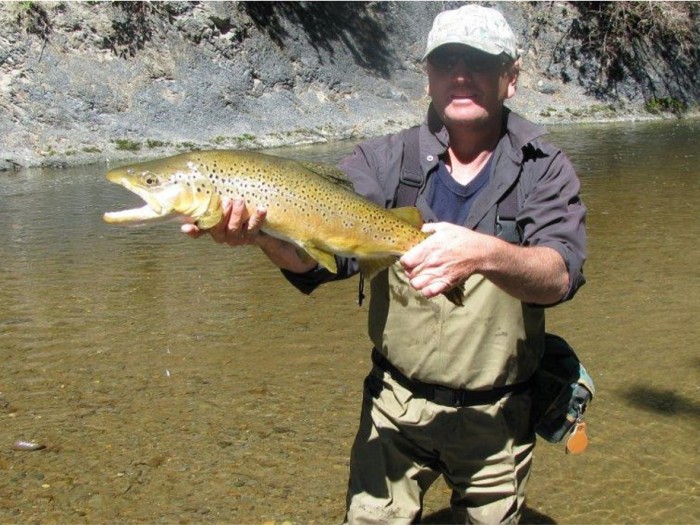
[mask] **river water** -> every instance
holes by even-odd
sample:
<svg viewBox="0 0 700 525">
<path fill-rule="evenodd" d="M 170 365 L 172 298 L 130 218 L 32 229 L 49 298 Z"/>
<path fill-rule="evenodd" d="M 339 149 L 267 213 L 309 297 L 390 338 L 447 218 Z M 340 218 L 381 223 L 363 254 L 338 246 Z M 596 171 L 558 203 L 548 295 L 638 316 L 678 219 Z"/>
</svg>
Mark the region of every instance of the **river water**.
<svg viewBox="0 0 700 525">
<path fill-rule="evenodd" d="M 138 204 L 139 198 L 103 179 L 106 165 L 62 170 L 30 170 L 2 175 L 0 194 L 0 523 L 337 523 L 342 520 L 349 451 L 359 413 L 362 381 L 369 367 L 369 344 L 365 336 L 366 308 L 356 306 L 356 280 L 330 285 L 307 297 L 294 290 L 254 247 L 234 250 L 184 236 L 173 223 L 132 229 L 102 224 L 101 213 Z M 552 138 L 564 147 L 578 169 L 589 214 L 590 258 L 585 269 L 588 282 L 574 301 L 549 311 L 548 329 L 565 336 L 577 350 L 596 381 L 598 394 L 587 416 L 591 445 L 582 456 L 566 456 L 562 445 L 538 444 L 524 523 L 700 523 L 700 375 L 698 210 L 700 202 L 699 120 L 556 127 Z M 427 493 L 425 522 L 439 523 L 448 518 L 449 492 L 440 482 Z M 334 162 L 351 149 L 350 143 L 273 152 L 282 155 Z M 37 451 L 15 450 L 18 439 L 46 446 Z"/>
</svg>

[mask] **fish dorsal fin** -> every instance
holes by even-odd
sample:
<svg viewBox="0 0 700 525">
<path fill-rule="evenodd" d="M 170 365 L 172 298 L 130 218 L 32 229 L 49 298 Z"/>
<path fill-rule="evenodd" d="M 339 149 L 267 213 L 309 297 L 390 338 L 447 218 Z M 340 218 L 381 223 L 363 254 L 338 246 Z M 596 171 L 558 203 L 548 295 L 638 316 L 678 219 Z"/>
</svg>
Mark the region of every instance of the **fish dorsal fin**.
<svg viewBox="0 0 700 525">
<path fill-rule="evenodd" d="M 458 285 L 442 294 L 452 303 L 456 306 L 463 306 L 464 302 L 464 281 Z"/>
<path fill-rule="evenodd" d="M 354 191 L 354 187 L 352 183 L 344 172 L 332 165 L 318 162 L 308 161 L 298 161 L 301 166 L 321 177 L 333 183 Z"/>
<path fill-rule="evenodd" d="M 417 207 L 402 207 L 396 208 L 389 209 L 390 212 L 402 220 L 418 228 L 422 227 L 424 222 L 421 213 Z"/>
</svg>

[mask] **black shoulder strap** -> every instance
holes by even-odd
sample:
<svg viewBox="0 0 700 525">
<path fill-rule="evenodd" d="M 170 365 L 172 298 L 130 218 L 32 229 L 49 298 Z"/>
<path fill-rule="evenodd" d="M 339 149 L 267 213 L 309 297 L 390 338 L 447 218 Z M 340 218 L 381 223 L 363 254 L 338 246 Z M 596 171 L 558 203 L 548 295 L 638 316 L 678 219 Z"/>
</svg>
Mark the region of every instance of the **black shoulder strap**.
<svg viewBox="0 0 700 525">
<path fill-rule="evenodd" d="M 515 244 L 522 244 L 524 236 L 521 226 L 517 222 L 517 217 L 520 210 L 520 206 L 518 198 L 518 187 L 523 177 L 523 173 L 531 164 L 527 161 L 535 160 L 544 154 L 532 144 L 527 144 L 523 149 L 523 158 L 519 173 L 515 180 L 505 194 L 497 204 L 496 233 L 497 237 Z"/>
<path fill-rule="evenodd" d="M 420 164 L 419 134 L 420 126 L 416 126 L 409 129 L 404 132 L 404 142 L 399 183 L 395 193 L 394 202 L 394 207 L 414 206 L 421 188 L 424 182 L 424 179 Z"/>
<path fill-rule="evenodd" d="M 517 222 L 517 218 L 519 210 L 518 193 L 517 189 L 521 176 L 521 172 L 508 189 L 506 193 L 497 204 L 496 221 L 496 236 L 501 239 L 513 244 L 522 244 L 523 238 L 523 234 L 521 226 Z"/>
<path fill-rule="evenodd" d="M 517 188 L 519 176 L 513 183 L 504 196 L 497 205 L 497 214 L 498 218 L 516 220 L 519 209 L 517 194 Z"/>
</svg>

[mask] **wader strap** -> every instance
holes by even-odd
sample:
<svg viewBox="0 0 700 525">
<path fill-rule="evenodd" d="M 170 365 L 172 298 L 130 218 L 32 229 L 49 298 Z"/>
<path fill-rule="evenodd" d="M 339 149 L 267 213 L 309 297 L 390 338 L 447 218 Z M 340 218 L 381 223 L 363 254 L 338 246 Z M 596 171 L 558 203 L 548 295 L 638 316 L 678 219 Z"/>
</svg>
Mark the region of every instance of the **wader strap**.
<svg viewBox="0 0 700 525">
<path fill-rule="evenodd" d="M 364 276 L 361 272 L 359 276 L 358 293 L 358 306 L 362 306 L 365 298 L 364 287 L 365 283 L 364 280 Z"/>
<path fill-rule="evenodd" d="M 530 388 L 530 383 L 526 382 L 503 386 L 488 390 L 472 390 L 456 389 L 439 385 L 420 382 L 411 379 L 403 374 L 375 349 L 372 350 L 372 362 L 382 370 L 389 373 L 394 380 L 402 386 L 412 392 L 415 397 L 419 397 L 440 405 L 454 407 L 466 407 L 492 404 L 509 394 L 518 394 L 524 392 Z"/>
<path fill-rule="evenodd" d="M 398 207 L 415 206 L 416 201 L 421 188 L 424 182 L 424 178 L 420 164 L 419 135 L 420 126 L 416 126 L 409 129 L 404 132 L 404 145 L 402 157 L 399 182 L 394 199 L 394 207 Z"/>
<path fill-rule="evenodd" d="M 527 144 L 523 149 L 523 155 L 521 167 L 517 177 L 497 206 L 496 229 L 496 236 L 511 243 L 521 245 L 523 241 L 524 235 L 522 229 L 517 223 L 517 216 L 520 208 L 517 195 L 517 191 L 518 183 L 523 175 L 523 171 L 527 168 L 529 161 L 533 161 L 545 155 L 532 144 Z"/>
<path fill-rule="evenodd" d="M 496 230 L 496 237 L 513 244 L 522 244 L 523 237 L 523 233 L 520 227 L 517 223 L 517 216 L 519 208 L 517 197 L 517 188 L 519 176 L 509 189 L 506 194 L 497 205 Z"/>
</svg>

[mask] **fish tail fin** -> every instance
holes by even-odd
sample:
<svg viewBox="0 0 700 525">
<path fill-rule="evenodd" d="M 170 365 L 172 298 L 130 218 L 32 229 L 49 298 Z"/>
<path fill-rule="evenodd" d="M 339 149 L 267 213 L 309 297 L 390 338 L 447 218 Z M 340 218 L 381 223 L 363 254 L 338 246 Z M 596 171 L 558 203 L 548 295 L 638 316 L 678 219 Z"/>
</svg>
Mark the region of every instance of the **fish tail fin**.
<svg viewBox="0 0 700 525">
<path fill-rule="evenodd" d="M 392 208 L 387 210 L 402 220 L 410 224 L 415 227 L 420 229 L 423 225 L 424 221 L 420 212 L 418 208 L 414 207 L 401 207 L 397 208 Z"/>
<path fill-rule="evenodd" d="M 443 293 L 446 299 L 452 303 L 456 306 L 463 306 L 464 302 L 464 283 L 460 283 L 460 284 L 449 290 Z"/>
</svg>

